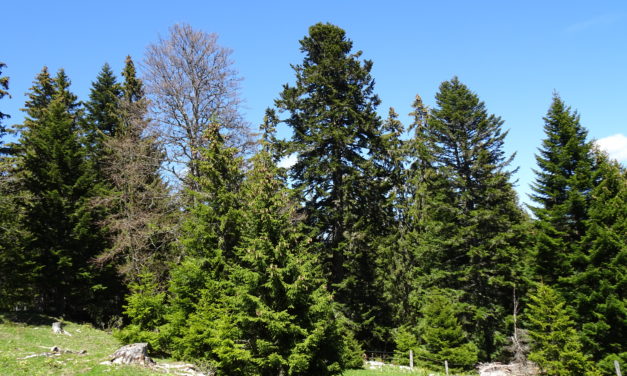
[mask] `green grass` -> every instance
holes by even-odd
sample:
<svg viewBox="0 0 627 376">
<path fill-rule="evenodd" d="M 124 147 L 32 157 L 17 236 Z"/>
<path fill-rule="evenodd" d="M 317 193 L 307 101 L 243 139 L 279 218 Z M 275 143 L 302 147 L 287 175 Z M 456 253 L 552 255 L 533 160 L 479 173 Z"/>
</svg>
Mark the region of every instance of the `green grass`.
<svg viewBox="0 0 627 376">
<path fill-rule="evenodd" d="M 418 367 L 416 367 L 412 370 L 400 369 L 396 367 L 386 365 L 379 369 L 350 370 L 344 372 L 343 376 L 427 376 L 431 375 L 440 376 L 445 376 L 445 372 L 437 372 Z M 465 375 L 466 376 L 477 375 L 477 373 L 460 373 L 450 372 L 449 375 L 461 376 Z"/>
<path fill-rule="evenodd" d="M 66 376 L 80 375 L 101 376 L 145 376 L 164 375 L 164 373 L 134 366 L 112 365 L 101 365 L 100 362 L 106 361 L 110 355 L 122 345 L 113 336 L 104 331 L 96 329 L 89 325 L 76 324 L 68 322 L 63 328 L 73 336 L 53 334 L 51 328 L 52 318 L 40 315 L 24 314 L 18 315 L 0 313 L 0 376 L 21 376 L 59 375 Z M 427 376 L 431 374 L 438 376 L 445 374 L 416 368 L 413 372 L 390 366 L 386 366 L 381 369 L 373 370 L 347 370 L 343 376 Z M 47 357 L 35 357 L 27 359 L 20 359 L 32 354 L 38 354 L 49 351 L 54 345 L 64 350 L 76 351 L 87 350 L 87 354 L 63 354 L 59 356 Z"/>
<path fill-rule="evenodd" d="M 98 364 L 107 360 L 110 355 L 122 345 L 109 334 L 88 325 L 69 323 L 64 327 L 72 336 L 53 334 L 51 328 L 52 318 L 39 315 L 14 315 L 0 314 L 0 375 L 6 376 L 21 375 L 27 376 L 50 375 L 105 375 L 109 376 L 160 375 L 164 374 L 139 367 L 117 365 L 111 366 Z M 27 359 L 19 359 L 29 355 L 49 352 L 54 345 L 64 350 L 78 351 L 83 350 L 87 351 L 86 355 L 72 354 L 63 354 L 59 356 L 47 357 L 35 357 Z"/>
</svg>

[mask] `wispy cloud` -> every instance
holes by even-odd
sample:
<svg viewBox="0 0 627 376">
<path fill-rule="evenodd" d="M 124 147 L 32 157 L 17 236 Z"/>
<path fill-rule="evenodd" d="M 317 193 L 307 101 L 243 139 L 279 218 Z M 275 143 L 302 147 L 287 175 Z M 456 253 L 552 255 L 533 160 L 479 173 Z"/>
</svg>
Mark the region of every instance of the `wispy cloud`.
<svg viewBox="0 0 627 376">
<path fill-rule="evenodd" d="M 564 32 L 569 34 L 576 33 L 588 30 L 596 27 L 608 25 L 612 24 L 620 20 L 623 16 L 622 14 L 611 13 L 602 15 L 577 23 L 571 25 L 565 28 Z"/>
<path fill-rule="evenodd" d="M 610 157 L 619 161 L 620 162 L 627 162 L 627 137 L 622 134 L 617 134 L 610 136 L 597 140 L 596 143 L 600 148 L 608 153 Z"/>
</svg>

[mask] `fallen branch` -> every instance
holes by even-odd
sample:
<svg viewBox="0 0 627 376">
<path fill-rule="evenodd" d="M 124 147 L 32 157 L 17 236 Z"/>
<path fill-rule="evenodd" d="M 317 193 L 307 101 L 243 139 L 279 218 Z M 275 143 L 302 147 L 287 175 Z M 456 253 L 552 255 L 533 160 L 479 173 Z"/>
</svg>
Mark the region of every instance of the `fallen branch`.
<svg viewBox="0 0 627 376">
<path fill-rule="evenodd" d="M 62 349 L 57 346 L 53 346 L 50 350 L 50 352 L 45 352 L 37 354 L 33 354 L 26 356 L 22 358 L 18 358 L 18 360 L 22 360 L 37 357 L 48 357 L 59 356 L 63 354 L 74 354 L 83 355 L 87 353 L 87 351 L 85 350 L 76 351 L 66 350 Z"/>
</svg>

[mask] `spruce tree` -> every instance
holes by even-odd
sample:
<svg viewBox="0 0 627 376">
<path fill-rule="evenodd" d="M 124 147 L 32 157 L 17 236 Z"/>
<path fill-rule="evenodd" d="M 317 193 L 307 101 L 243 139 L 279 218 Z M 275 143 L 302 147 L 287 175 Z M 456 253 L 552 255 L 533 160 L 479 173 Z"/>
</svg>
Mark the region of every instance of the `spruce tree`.
<svg viewBox="0 0 627 376">
<path fill-rule="evenodd" d="M 112 126 L 111 132 L 101 134 L 105 153 L 101 158 L 102 178 L 111 188 L 103 192 L 102 200 L 110 208 L 104 221 L 110 234 L 111 240 L 110 247 L 98 257 L 98 261 L 115 264 L 127 281 L 139 283 L 142 276 L 149 271 L 153 274 L 154 281 L 165 287 L 166 264 L 171 254 L 170 245 L 173 241 L 173 229 L 176 217 L 168 188 L 161 178 L 160 169 L 165 155 L 155 135 L 150 132 L 150 125 L 147 99 L 143 97 L 143 87 L 141 81 L 136 77 L 133 62 L 128 56 L 123 73 L 124 81 L 120 86 L 119 94 L 110 93 L 108 108 L 115 112 L 109 114 Z M 92 91 L 93 96 L 100 93 Z"/>
<path fill-rule="evenodd" d="M 613 368 L 612 360 L 617 358 L 627 362 L 627 323 L 625 319 L 627 315 L 627 223 L 627 172 L 618 162 L 610 160 L 603 152 L 596 151 L 595 185 L 590 194 L 591 198 L 586 225 L 587 230 L 581 244 L 586 256 L 586 267 L 584 271 L 571 276 L 571 284 L 576 287 L 573 292 L 575 298 L 573 304 L 577 309 L 579 325 L 585 350 L 607 370 L 610 374 Z"/>
<path fill-rule="evenodd" d="M 572 376 L 584 375 L 588 376 L 599 375 L 589 357 L 584 354 L 580 338 L 574 327 L 574 323 L 570 317 L 562 297 L 552 288 L 544 284 L 539 284 L 535 293 L 531 297 L 531 301 L 528 306 L 527 317 L 529 332 L 532 341 L 532 351 L 528 358 L 539 366 L 543 375 Z"/>
<path fill-rule="evenodd" d="M 377 264 L 379 243 L 392 226 L 393 214 L 387 200 L 391 189 L 389 147 L 381 121 L 375 110 L 381 101 L 374 93 L 374 81 L 371 75 L 372 61 L 360 61 L 361 52 L 352 53 L 352 43 L 341 28 L 330 24 L 317 24 L 309 28 L 309 35 L 300 41 L 301 49 L 305 56 L 302 64 L 294 66 L 296 81 L 294 86 L 286 85 L 275 105 L 279 110 L 288 112 L 289 116 L 282 121 L 293 129 L 292 139 L 288 144 L 288 152 L 297 154 L 297 161 L 290 171 L 290 176 L 301 195 L 308 224 L 316 230 L 317 253 L 332 292 L 343 308 L 343 314 L 354 323 L 358 339 L 369 346 L 380 346 L 386 339 L 382 332 L 389 324 L 388 311 L 381 296 L 382 287 Z"/>
<path fill-rule="evenodd" d="M 557 286 L 564 288 L 564 284 L 560 279 L 582 270 L 585 265 L 585 255 L 578 245 L 586 232 L 586 223 L 590 198 L 589 193 L 593 186 L 593 172 L 594 166 L 590 143 L 586 140 L 587 132 L 580 124 L 578 114 L 567 107 L 558 95 L 554 94 L 552 103 L 547 114 L 544 118 L 546 136 L 536 158 L 537 163 L 536 180 L 532 187 L 534 193 L 530 198 L 539 205 L 531 208 L 537 219 L 536 263 L 537 273 L 546 284 L 561 283 Z"/>
<path fill-rule="evenodd" d="M 31 303 L 33 308 L 56 314 L 84 318 L 101 318 L 102 301 L 95 304 L 96 297 L 101 298 L 107 287 L 100 283 L 100 276 L 90 263 L 100 246 L 99 230 L 94 222 L 90 200 L 95 187 L 94 172 L 87 160 L 78 133 L 80 109 L 75 97 L 69 90 L 69 80 L 62 70 L 52 80 L 44 69 L 37 79 L 26 106 L 27 115 L 20 137 L 17 164 L 19 182 L 22 192 L 21 207 L 24 212 L 24 226 L 28 233 L 25 251 L 25 262 L 29 268 L 27 278 L 35 291 Z"/>
<path fill-rule="evenodd" d="M 10 149 L 4 145 L 2 138 L 5 134 L 6 130 L 1 120 L 11 117 L 9 115 L 0 111 L 0 297 L 0 309 L 12 310 L 22 297 L 29 294 L 27 281 L 21 279 L 23 272 L 19 266 L 24 265 L 22 243 L 24 237 L 21 218 L 21 212 L 16 204 L 17 191 L 14 182 L 14 172 L 12 168 L 12 161 L 9 155 Z M 0 77 L 0 99 L 9 95 L 9 77 Z M 0 61 L 0 73 L 6 65 Z"/>
<path fill-rule="evenodd" d="M 122 91 L 109 64 L 104 64 L 95 82 L 93 82 L 88 101 L 85 104 L 87 112 L 86 119 L 98 134 L 109 136 L 114 136 L 118 130 L 120 121 L 119 100 L 122 95 Z"/>
<path fill-rule="evenodd" d="M 215 354 L 219 364 L 218 368 L 223 374 L 288 375 L 332 375 L 341 373 L 344 347 L 337 321 L 333 318 L 332 298 L 326 288 L 318 266 L 309 250 L 310 242 L 297 219 L 296 206 L 269 153 L 270 145 L 266 145 L 253 159 L 253 165 L 243 185 L 241 198 L 249 204 L 243 213 L 242 236 L 236 250 L 236 257 L 228 266 L 228 278 L 232 290 L 221 298 L 227 302 L 225 308 L 217 318 L 217 328 L 231 328 L 227 331 L 216 331 L 209 329 L 209 337 L 220 346 L 208 349 Z M 206 311 L 216 312 L 215 305 L 211 307 L 204 306 L 191 318 L 192 324 L 200 317 L 207 318 Z M 199 326 L 207 327 L 206 323 L 198 322 Z"/>
<path fill-rule="evenodd" d="M 460 300 L 466 307 L 464 321 L 471 338 L 480 349 L 480 359 L 486 360 L 498 355 L 506 336 L 511 332 L 504 320 L 512 312 L 514 288 L 524 292 L 526 255 L 525 232 L 526 217 L 518 206 L 511 180 L 512 171 L 506 170 L 512 157 L 507 157 L 502 149 L 506 133 L 502 129 L 502 119 L 488 113 L 483 102 L 456 78 L 441 84 L 436 100 L 437 107 L 431 110 L 427 122 L 418 129 L 417 136 L 423 145 L 416 145 L 416 191 L 413 203 L 414 231 L 412 235 L 417 269 L 417 290 L 433 287 L 462 291 Z"/>
</svg>

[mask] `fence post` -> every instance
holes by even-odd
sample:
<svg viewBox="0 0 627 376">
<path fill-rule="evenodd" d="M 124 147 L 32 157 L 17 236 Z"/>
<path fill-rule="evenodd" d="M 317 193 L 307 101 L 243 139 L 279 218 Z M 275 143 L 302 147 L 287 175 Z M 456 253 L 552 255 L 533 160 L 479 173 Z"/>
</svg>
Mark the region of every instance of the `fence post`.
<svg viewBox="0 0 627 376">
<path fill-rule="evenodd" d="M 622 376 L 619 363 L 617 360 L 614 360 L 614 364 L 616 372 L 616 375 L 618 376 Z"/>
<path fill-rule="evenodd" d="M 445 360 L 445 368 L 446 374 L 447 376 L 449 375 L 449 371 L 448 362 L 449 361 Z"/>
<path fill-rule="evenodd" d="M 413 354 L 413 350 L 410 350 L 409 355 L 409 364 L 411 369 L 415 368 L 414 367 Z"/>
</svg>

